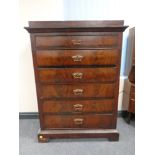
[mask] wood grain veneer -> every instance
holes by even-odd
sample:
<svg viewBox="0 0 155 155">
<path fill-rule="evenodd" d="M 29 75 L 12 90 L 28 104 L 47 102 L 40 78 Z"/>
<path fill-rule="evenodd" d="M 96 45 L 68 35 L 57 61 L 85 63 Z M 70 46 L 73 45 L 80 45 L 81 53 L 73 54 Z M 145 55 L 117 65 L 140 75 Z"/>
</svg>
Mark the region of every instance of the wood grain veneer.
<svg viewBox="0 0 155 155">
<path fill-rule="evenodd" d="M 29 21 L 29 27 L 24 27 L 30 34 L 33 60 L 36 86 L 39 113 L 40 127 L 41 129 L 38 134 L 38 138 L 39 142 L 47 142 L 49 138 L 76 138 L 93 137 L 100 138 L 98 137 L 108 138 L 111 140 L 115 141 L 119 139 L 119 134 L 116 130 L 119 83 L 120 66 L 122 42 L 122 32 L 128 27 L 124 25 L 124 20 L 114 21 Z"/>
</svg>

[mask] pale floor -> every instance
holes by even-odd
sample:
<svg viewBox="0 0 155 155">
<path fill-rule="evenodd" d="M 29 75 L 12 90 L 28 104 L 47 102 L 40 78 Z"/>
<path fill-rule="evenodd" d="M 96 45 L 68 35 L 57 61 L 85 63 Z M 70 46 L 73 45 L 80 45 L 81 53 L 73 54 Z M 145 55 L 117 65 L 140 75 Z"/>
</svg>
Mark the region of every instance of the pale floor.
<svg viewBox="0 0 155 155">
<path fill-rule="evenodd" d="M 19 125 L 20 129 L 19 136 L 20 137 L 19 142 L 20 142 L 19 147 L 20 145 L 19 155 L 134 155 L 135 153 L 135 131 L 134 122 L 131 122 L 131 124 L 127 124 L 122 118 L 118 118 L 118 126 L 117 128 L 120 133 L 120 138 L 119 142 L 109 142 L 108 140 L 104 139 L 54 139 L 47 143 L 38 143 L 37 138 L 37 132 L 39 127 L 39 123 L 38 119 L 20 119 L 20 123 Z"/>
</svg>

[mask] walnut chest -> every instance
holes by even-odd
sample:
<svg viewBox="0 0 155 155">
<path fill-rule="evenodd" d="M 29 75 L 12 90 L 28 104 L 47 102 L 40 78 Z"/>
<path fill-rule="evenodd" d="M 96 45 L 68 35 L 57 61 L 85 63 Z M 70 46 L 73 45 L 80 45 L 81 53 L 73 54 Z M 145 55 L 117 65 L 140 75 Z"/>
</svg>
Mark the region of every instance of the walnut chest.
<svg viewBox="0 0 155 155">
<path fill-rule="evenodd" d="M 30 34 L 33 59 L 38 104 L 40 124 L 40 129 L 38 135 L 39 142 L 46 142 L 50 138 L 107 138 L 110 140 L 119 140 L 119 134 L 116 129 L 119 82 L 122 41 L 122 33 L 128 27 L 124 25 L 124 21 L 120 20 L 121 21 L 29 21 L 29 27 L 24 27 Z"/>
</svg>

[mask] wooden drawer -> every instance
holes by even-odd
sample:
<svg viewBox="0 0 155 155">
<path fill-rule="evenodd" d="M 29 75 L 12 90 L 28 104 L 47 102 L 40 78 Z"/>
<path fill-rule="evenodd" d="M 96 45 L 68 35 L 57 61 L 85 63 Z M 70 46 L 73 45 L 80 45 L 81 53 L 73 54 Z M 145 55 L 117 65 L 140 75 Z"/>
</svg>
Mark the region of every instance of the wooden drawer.
<svg viewBox="0 0 155 155">
<path fill-rule="evenodd" d="M 49 47 L 62 48 L 72 48 L 76 47 L 77 48 L 84 47 L 88 48 L 93 47 L 91 48 L 108 47 L 116 47 L 118 43 L 118 39 L 117 35 L 111 35 L 95 36 L 65 36 L 51 35 L 43 36 L 39 35 L 41 36 L 36 36 L 36 47 L 39 48 Z"/>
<path fill-rule="evenodd" d="M 106 49 L 104 50 L 38 50 L 36 51 L 36 55 L 37 65 L 40 66 L 62 66 L 66 65 L 70 66 L 79 65 L 115 65 L 118 63 L 119 59 L 119 51 L 115 49 Z"/>
<path fill-rule="evenodd" d="M 92 97 L 114 97 L 115 85 L 116 84 L 102 84 L 98 83 L 100 84 L 80 84 L 68 85 L 70 84 L 63 85 L 59 84 L 47 85 L 42 85 L 40 89 L 41 89 L 40 99 L 41 98 L 51 98 L 49 97 L 59 98 L 63 97 L 64 98 L 75 98 Z"/>
<path fill-rule="evenodd" d="M 112 128 L 113 118 L 113 116 L 111 115 L 93 115 L 45 115 L 47 114 L 43 115 L 43 120 L 44 128 L 50 129 L 51 128 L 106 128 L 104 129 Z"/>
<path fill-rule="evenodd" d="M 70 113 L 74 114 L 79 113 L 112 113 L 113 111 L 114 99 L 107 99 L 103 100 L 70 100 L 46 100 L 42 101 L 41 105 L 43 114 L 44 113 Z"/>
<path fill-rule="evenodd" d="M 56 68 L 48 69 L 44 68 L 42 69 L 38 69 L 39 78 L 41 82 L 52 82 L 56 83 L 65 82 L 111 82 L 115 81 L 117 71 L 115 67 L 107 67 L 103 68 L 62 68 Z"/>
</svg>

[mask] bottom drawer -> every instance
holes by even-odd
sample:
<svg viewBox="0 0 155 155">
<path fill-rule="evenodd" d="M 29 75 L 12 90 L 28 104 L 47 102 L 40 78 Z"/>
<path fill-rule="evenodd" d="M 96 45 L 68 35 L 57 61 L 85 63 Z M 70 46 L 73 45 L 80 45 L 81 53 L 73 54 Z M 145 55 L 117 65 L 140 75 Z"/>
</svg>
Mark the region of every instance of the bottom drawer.
<svg viewBox="0 0 155 155">
<path fill-rule="evenodd" d="M 98 128 L 108 129 L 113 128 L 113 115 L 105 115 L 101 114 L 89 115 L 50 115 L 44 114 L 43 116 L 44 128 L 48 129 L 55 128 L 85 128 L 89 128 L 100 129 Z"/>
</svg>

